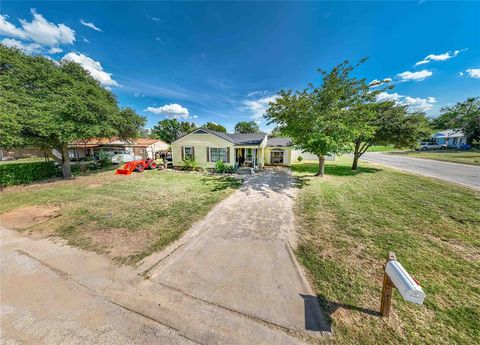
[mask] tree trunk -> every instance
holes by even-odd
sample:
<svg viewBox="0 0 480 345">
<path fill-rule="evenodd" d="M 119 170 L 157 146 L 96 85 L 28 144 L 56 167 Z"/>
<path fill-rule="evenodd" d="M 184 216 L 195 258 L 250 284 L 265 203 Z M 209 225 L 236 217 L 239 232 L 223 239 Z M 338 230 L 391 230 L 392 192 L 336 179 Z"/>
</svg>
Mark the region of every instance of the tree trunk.
<svg viewBox="0 0 480 345">
<path fill-rule="evenodd" d="M 325 158 L 323 155 L 319 155 L 318 157 L 319 165 L 319 170 L 316 176 L 322 177 L 324 176 L 324 172 Z"/>
<path fill-rule="evenodd" d="M 358 160 L 360 156 L 360 148 L 361 142 L 357 141 L 356 143 L 355 141 L 354 156 L 351 170 L 357 170 L 358 168 Z"/>
<path fill-rule="evenodd" d="M 63 178 L 65 179 L 69 179 L 73 177 L 72 175 L 71 168 L 71 164 L 67 146 L 63 146 L 62 149 L 61 153 L 62 155 L 62 166 Z"/>
</svg>

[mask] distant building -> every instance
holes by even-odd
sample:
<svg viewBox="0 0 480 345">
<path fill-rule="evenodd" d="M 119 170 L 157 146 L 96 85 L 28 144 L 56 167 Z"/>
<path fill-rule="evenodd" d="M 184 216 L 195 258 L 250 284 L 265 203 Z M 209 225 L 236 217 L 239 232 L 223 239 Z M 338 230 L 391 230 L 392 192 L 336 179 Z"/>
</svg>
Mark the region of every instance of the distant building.
<svg viewBox="0 0 480 345">
<path fill-rule="evenodd" d="M 69 145 L 69 153 L 71 158 L 76 159 L 83 159 L 89 157 L 93 158 L 97 156 L 100 151 L 109 152 L 115 154 L 130 154 L 141 157 L 143 159 L 150 158 L 154 159 L 158 158 L 161 152 L 169 151 L 169 145 L 163 141 L 158 139 L 153 139 L 139 138 L 128 140 L 121 140 L 117 138 L 102 138 L 100 139 L 93 139 L 78 141 Z"/>
<path fill-rule="evenodd" d="M 444 143 L 447 147 L 452 148 L 460 148 L 462 145 L 467 143 L 467 139 L 463 131 L 459 130 L 452 129 L 448 129 L 440 132 L 438 132 L 432 135 L 432 139 L 437 143 L 443 145 Z"/>
</svg>

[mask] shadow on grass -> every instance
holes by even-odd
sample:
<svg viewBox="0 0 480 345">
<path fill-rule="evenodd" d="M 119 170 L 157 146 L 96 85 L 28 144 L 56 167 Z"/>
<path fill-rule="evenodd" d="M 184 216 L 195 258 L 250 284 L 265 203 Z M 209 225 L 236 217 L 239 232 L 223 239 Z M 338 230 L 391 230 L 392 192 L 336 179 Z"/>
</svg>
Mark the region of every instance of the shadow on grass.
<svg viewBox="0 0 480 345">
<path fill-rule="evenodd" d="M 231 188 L 233 189 L 237 189 L 241 187 L 242 183 L 242 181 L 236 178 L 229 176 L 207 176 L 202 178 L 203 183 L 212 187 L 211 191 L 216 192 L 216 191 L 220 191 Z"/>
<path fill-rule="evenodd" d="M 356 171 L 352 170 L 350 165 L 325 164 L 325 175 L 338 176 L 353 176 L 365 173 L 375 173 L 382 170 L 381 169 L 369 167 L 364 167 L 360 166 Z M 311 176 L 315 176 L 318 172 L 318 164 L 314 163 L 304 163 L 292 165 L 292 171 L 299 173 L 309 173 L 312 175 L 306 175 L 306 177 Z"/>
<path fill-rule="evenodd" d="M 306 295 L 300 294 L 300 295 L 304 301 L 304 307 L 305 329 L 311 331 L 315 331 L 332 332 L 332 325 L 333 321 L 332 316 L 337 310 L 341 308 L 355 311 L 372 316 L 380 317 L 381 313 L 378 311 L 370 309 L 347 304 L 328 301 L 324 296 L 318 295 Z"/>
</svg>

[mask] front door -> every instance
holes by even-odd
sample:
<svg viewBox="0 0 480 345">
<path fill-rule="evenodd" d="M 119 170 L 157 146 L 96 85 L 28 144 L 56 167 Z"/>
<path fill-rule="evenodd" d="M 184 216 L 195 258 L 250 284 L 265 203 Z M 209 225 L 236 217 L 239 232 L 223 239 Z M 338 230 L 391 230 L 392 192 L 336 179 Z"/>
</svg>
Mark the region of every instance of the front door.
<svg viewBox="0 0 480 345">
<path fill-rule="evenodd" d="M 271 164 L 284 164 L 284 151 L 280 151 L 276 150 L 278 151 L 271 151 Z"/>
</svg>

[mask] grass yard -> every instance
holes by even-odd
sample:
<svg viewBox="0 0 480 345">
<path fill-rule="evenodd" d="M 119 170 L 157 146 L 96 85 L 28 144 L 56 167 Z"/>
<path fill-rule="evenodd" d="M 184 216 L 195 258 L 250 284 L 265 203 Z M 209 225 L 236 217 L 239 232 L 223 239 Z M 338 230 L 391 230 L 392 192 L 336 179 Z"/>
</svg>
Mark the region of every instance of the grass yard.
<svg viewBox="0 0 480 345">
<path fill-rule="evenodd" d="M 373 145 L 367 149 L 367 152 L 384 152 L 395 151 L 399 151 L 392 145 Z"/>
<path fill-rule="evenodd" d="M 344 157 L 335 162 L 327 162 L 325 178 L 309 177 L 318 170 L 315 164 L 298 164 L 291 167 L 303 182 L 297 196 L 296 211 L 299 223 L 299 244 L 295 254 L 306 268 L 320 301 L 330 318 L 334 335 L 329 342 L 343 344 L 479 344 L 480 334 L 480 193 L 456 185 L 363 163 L 359 172 L 355 173 L 350 170 L 351 161 Z M 427 296 L 424 305 L 420 306 L 404 301 L 395 291 L 390 319 L 382 320 L 378 315 L 382 283 L 382 270 L 388 251 L 395 251 L 398 259 L 421 284 Z"/>
<path fill-rule="evenodd" d="M 89 176 L 78 177 L 74 180 L 8 188 L 0 194 L 0 215 L 15 209 L 38 205 L 45 208 L 50 206 L 58 208 L 56 216 L 22 230 L 39 237 L 54 235 L 63 238 L 73 245 L 86 249 L 106 254 L 121 263 L 135 264 L 146 256 L 161 249 L 178 238 L 196 221 L 204 217 L 213 206 L 240 186 L 241 182 L 233 178 L 212 176 L 195 173 L 149 171 L 128 176 L 116 175 L 111 171 Z"/>
<path fill-rule="evenodd" d="M 453 151 L 429 151 L 425 152 L 421 151 L 412 151 L 406 152 L 390 153 L 397 155 L 404 155 L 410 157 L 422 158 L 427 159 L 443 161 L 459 163 L 467 164 L 472 165 L 480 165 L 480 151 L 475 150 L 467 151 Z"/>
</svg>

